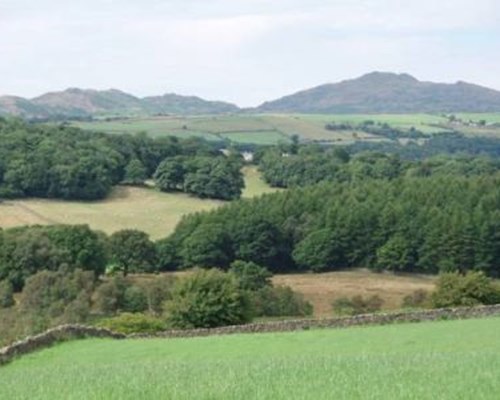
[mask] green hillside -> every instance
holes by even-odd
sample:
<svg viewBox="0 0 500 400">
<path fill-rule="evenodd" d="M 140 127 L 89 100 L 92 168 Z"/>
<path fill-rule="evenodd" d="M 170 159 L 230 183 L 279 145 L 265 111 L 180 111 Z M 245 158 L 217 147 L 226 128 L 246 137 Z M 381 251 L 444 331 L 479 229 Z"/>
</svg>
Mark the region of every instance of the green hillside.
<svg viewBox="0 0 500 400">
<path fill-rule="evenodd" d="M 98 339 L 70 342 L 26 356 L 0 369 L 0 399 L 70 400 L 185 399 L 315 399 L 454 399 L 497 399 L 500 391 L 500 318 L 479 320 L 466 320 L 333 330 L 322 330 L 288 333 L 224 336 L 188 339 L 157 339 L 117 341 Z"/>
</svg>

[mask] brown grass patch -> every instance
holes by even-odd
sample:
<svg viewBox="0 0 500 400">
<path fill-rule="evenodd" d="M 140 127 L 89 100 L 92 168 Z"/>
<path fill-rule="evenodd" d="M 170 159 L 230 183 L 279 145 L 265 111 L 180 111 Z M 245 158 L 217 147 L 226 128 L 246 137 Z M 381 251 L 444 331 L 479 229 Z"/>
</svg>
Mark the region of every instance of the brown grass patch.
<svg viewBox="0 0 500 400">
<path fill-rule="evenodd" d="M 432 290 L 434 287 L 435 277 L 409 274 L 399 275 L 388 273 L 376 273 L 365 270 L 352 270 L 317 274 L 309 273 L 301 274 L 275 275 L 272 282 L 276 285 L 286 285 L 303 294 L 305 298 L 313 304 L 315 317 L 323 317 L 332 316 L 332 302 L 336 299 L 342 297 L 351 297 L 357 295 L 365 296 L 379 295 L 384 301 L 383 309 L 396 309 L 400 308 L 403 298 L 417 289 Z"/>
</svg>

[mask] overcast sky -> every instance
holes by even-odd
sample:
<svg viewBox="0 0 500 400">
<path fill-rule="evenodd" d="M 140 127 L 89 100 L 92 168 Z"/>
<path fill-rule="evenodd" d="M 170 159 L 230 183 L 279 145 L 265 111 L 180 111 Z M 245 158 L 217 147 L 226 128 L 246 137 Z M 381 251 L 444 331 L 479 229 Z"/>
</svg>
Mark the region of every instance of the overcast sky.
<svg viewBox="0 0 500 400">
<path fill-rule="evenodd" d="M 229 101 L 247 107 L 308 87 L 355 77 L 374 70 L 407 72 L 423 80 L 451 82 L 463 80 L 500 89 L 500 0 L 430 0 L 408 1 L 384 0 L 160 0 L 0 0 L 0 93 L 33 97 L 44 92 L 73 87 L 105 89 L 113 87 L 141 96 L 173 92 Z"/>
</svg>

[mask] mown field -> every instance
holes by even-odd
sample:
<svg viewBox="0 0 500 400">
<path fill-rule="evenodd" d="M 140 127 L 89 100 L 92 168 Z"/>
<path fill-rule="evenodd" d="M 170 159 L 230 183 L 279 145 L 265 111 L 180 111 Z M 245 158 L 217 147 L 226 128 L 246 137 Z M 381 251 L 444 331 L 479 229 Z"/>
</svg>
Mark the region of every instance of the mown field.
<svg viewBox="0 0 500 400">
<path fill-rule="evenodd" d="M 0 368 L 0 399 L 70 400 L 183 399 L 391 399 L 456 399 L 496 400 L 500 391 L 500 318 L 486 319 L 450 321 L 330 330 L 317 330 L 287 333 L 253 334 L 185 339 L 158 339 L 113 341 L 108 339 L 93 339 L 66 343 L 24 357 Z"/>
<path fill-rule="evenodd" d="M 151 188 L 140 188 L 120 186 L 115 188 L 111 196 L 102 201 L 89 202 L 37 199 L 28 199 L 0 202 L 0 228 L 7 228 L 16 226 L 40 224 L 88 224 L 91 228 L 100 230 L 109 233 L 128 228 L 138 229 L 147 232 L 154 240 L 164 237 L 171 233 L 183 215 L 194 212 L 208 210 L 221 205 L 225 202 L 214 200 L 203 200 L 180 193 L 163 193 Z M 254 167 L 247 167 L 244 171 L 246 187 L 242 197 L 250 197 L 274 191 L 260 179 L 260 175 Z"/>
</svg>

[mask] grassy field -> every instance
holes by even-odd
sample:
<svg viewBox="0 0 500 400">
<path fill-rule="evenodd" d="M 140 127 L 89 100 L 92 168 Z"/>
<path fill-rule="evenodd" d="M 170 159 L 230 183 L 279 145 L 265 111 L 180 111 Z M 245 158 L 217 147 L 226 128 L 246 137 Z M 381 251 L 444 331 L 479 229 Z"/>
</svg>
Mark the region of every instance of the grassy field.
<svg viewBox="0 0 500 400">
<path fill-rule="evenodd" d="M 0 368 L 0 399 L 70 400 L 213 399 L 301 399 L 405 399 L 496 400 L 500 391 L 500 317 L 491 319 L 450 321 L 330 330 L 318 330 L 286 333 L 254 334 L 185 339 L 158 339 L 113 341 L 108 339 L 95 339 L 65 343 L 24 357 Z"/>
<path fill-rule="evenodd" d="M 12 201 L 6 201 L 0 204 L 0 227 L 5 228 L 17 226 L 39 224 L 87 224 L 92 228 L 111 233 L 121 229 L 131 228 L 143 230 L 156 239 L 166 236 L 171 233 L 183 215 L 194 212 L 212 209 L 225 203 L 221 201 L 211 200 L 203 200 L 179 193 L 173 194 L 160 192 L 150 188 L 116 187 L 109 198 L 102 201 L 90 202 L 84 202 L 38 199 L 27 199 Z M 242 197 L 250 197 L 274 191 L 260 179 L 260 175 L 254 167 L 247 167 L 244 171 L 246 187 Z"/>
<path fill-rule="evenodd" d="M 414 274 L 398 275 L 387 273 L 377 273 L 366 270 L 351 270 L 317 274 L 310 273 L 304 274 L 277 275 L 273 277 L 273 284 L 289 286 L 293 289 L 303 294 L 305 298 L 314 305 L 314 316 L 319 317 L 325 317 L 332 316 L 332 302 L 341 297 L 350 297 L 358 295 L 365 297 L 376 295 L 380 296 L 384 301 L 382 308 L 386 310 L 391 310 L 401 308 L 401 304 L 404 297 L 419 289 L 432 291 L 434 287 L 435 277 Z"/>
<path fill-rule="evenodd" d="M 440 115 L 420 114 L 340 114 L 333 115 L 322 114 L 237 114 L 233 115 L 209 116 L 132 118 L 124 120 L 113 121 L 79 122 L 74 124 L 85 129 L 90 129 L 113 133 L 134 132 L 147 131 L 151 136 L 174 135 L 181 137 L 201 136 L 211 140 L 229 139 L 236 143 L 275 144 L 281 141 L 285 141 L 293 135 L 297 135 L 303 139 L 309 140 L 330 141 L 347 144 L 360 140 L 382 140 L 377 136 L 372 135 L 359 131 L 329 131 L 325 129 L 325 125 L 332 122 L 341 123 L 349 123 L 356 125 L 368 120 L 387 124 L 404 130 L 408 130 L 413 127 L 426 133 L 431 134 L 453 129 L 463 130 L 466 134 L 478 136 L 493 136 L 500 137 L 500 128 L 461 127 L 448 125 L 448 119 Z M 490 113 L 486 114 L 456 114 L 465 121 L 471 120 L 476 121 L 485 120 L 489 123 L 500 123 L 500 113 Z"/>
</svg>

